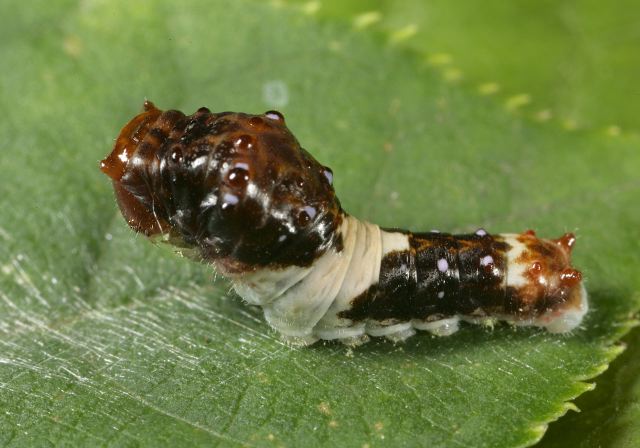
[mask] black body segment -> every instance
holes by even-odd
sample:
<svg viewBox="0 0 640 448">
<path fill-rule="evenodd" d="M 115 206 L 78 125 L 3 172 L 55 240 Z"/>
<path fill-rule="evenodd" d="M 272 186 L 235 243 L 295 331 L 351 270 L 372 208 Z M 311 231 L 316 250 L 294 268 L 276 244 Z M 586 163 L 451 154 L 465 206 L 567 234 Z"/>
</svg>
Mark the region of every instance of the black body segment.
<svg viewBox="0 0 640 448">
<path fill-rule="evenodd" d="M 382 260 L 379 282 L 354 299 L 352 308 L 341 313 L 341 317 L 359 321 L 364 319 L 403 321 L 411 319 L 425 319 L 435 317 L 446 317 L 459 314 L 480 316 L 504 312 L 510 306 L 506 293 L 506 273 L 508 244 L 500 237 L 487 234 L 454 235 L 436 232 L 414 234 L 407 232 L 410 248 L 405 251 L 395 251 L 388 254 Z"/>
</svg>

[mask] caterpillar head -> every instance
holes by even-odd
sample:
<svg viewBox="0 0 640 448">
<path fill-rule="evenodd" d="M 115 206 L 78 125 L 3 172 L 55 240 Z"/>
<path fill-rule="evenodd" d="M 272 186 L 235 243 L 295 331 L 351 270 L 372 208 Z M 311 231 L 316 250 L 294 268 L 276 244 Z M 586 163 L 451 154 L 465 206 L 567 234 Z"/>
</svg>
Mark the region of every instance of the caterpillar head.
<svg viewBox="0 0 640 448">
<path fill-rule="evenodd" d="M 112 178 L 119 206 L 124 217 L 133 229 L 149 236 L 160 235 L 177 245 L 195 248 L 200 257 L 216 263 L 229 274 L 267 265 L 275 266 L 308 265 L 330 247 L 341 244 L 337 229 L 341 220 L 341 208 L 332 185 L 333 176 L 330 169 L 321 165 L 301 147 L 286 125 L 282 115 L 274 110 L 258 116 L 239 113 L 212 113 L 204 107 L 189 117 L 175 110 L 162 112 L 149 102 L 145 102 L 144 112 L 133 118 L 122 130 L 110 155 L 101 162 L 101 169 Z"/>
</svg>

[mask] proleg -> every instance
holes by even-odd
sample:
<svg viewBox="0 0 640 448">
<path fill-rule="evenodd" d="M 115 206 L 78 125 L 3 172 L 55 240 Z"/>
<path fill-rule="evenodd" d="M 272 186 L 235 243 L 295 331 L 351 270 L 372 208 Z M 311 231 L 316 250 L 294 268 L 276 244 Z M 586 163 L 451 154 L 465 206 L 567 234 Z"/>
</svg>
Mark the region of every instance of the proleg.
<svg viewBox="0 0 640 448">
<path fill-rule="evenodd" d="M 235 290 L 248 304 L 262 307 L 267 322 L 287 340 L 306 346 L 320 339 L 359 343 L 371 336 L 383 336 L 396 341 L 405 339 L 421 329 L 442 336 L 457 332 L 460 320 L 477 324 L 505 321 L 517 326 L 537 326 L 557 334 L 578 328 L 589 307 L 581 273 L 570 265 L 575 236 L 569 233 L 555 240 L 538 238 L 532 230 L 517 234 L 491 234 L 482 229 L 467 235 L 452 235 L 438 232 L 416 233 L 395 229 L 384 229 L 346 214 L 333 189 L 333 171 L 315 160 L 296 140 L 279 112 L 269 111 L 260 115 L 227 112 L 213 113 L 202 107 L 189 117 L 176 110 L 162 111 L 145 101 L 144 110 L 123 127 L 111 153 L 101 163 L 101 170 L 111 178 L 118 205 L 128 224 L 135 231 L 176 246 L 177 250 L 208 264 L 230 280 Z"/>
</svg>

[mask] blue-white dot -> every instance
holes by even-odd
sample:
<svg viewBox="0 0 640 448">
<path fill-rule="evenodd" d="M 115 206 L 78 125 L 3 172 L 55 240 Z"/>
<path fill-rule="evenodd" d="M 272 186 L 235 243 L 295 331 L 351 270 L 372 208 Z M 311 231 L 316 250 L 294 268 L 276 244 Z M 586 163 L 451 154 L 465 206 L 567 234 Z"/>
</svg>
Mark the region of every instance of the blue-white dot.
<svg viewBox="0 0 640 448">
<path fill-rule="evenodd" d="M 487 255 L 482 258 L 480 263 L 482 267 L 483 266 L 488 266 L 493 264 L 494 262 L 494 261 L 491 255 Z"/>
<path fill-rule="evenodd" d="M 224 193 L 223 198 L 222 209 L 225 209 L 229 207 L 238 203 L 239 202 L 239 198 L 237 196 L 230 193 Z"/>
</svg>

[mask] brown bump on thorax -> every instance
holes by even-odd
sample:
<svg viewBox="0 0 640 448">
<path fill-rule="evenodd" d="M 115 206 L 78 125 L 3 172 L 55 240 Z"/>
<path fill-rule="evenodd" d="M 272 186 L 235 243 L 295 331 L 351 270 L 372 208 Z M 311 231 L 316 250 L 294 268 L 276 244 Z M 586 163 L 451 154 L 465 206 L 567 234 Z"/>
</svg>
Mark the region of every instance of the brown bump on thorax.
<svg viewBox="0 0 640 448">
<path fill-rule="evenodd" d="M 342 211 L 332 186 L 324 174 L 326 169 L 302 148 L 286 126 L 281 114 L 271 111 L 259 116 L 228 112 L 214 113 L 203 107 L 189 117 L 176 110 L 162 112 L 148 101 L 144 112 L 136 116 L 122 129 L 111 154 L 102 161 L 101 169 L 113 179 L 117 200 L 123 214 L 132 229 L 150 236 L 159 233 L 169 233 L 172 241 L 182 241 L 185 245 L 198 248 L 203 260 L 221 263 L 230 272 L 242 272 L 268 265 L 275 268 L 293 265 L 308 266 L 330 247 L 340 251 L 343 245 L 338 231 L 342 218 Z"/>
</svg>

